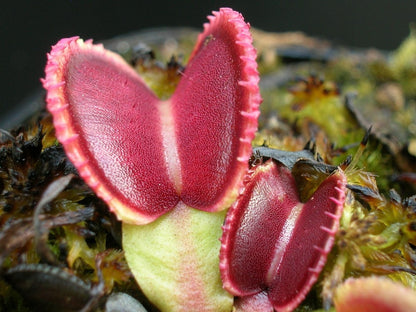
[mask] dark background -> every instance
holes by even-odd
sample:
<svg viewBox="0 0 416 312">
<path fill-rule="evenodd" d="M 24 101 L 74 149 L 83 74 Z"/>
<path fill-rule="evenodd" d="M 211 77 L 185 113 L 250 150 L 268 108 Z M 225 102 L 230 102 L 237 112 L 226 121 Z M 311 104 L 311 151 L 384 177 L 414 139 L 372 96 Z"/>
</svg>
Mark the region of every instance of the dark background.
<svg viewBox="0 0 416 312">
<path fill-rule="evenodd" d="M 163 26 L 191 26 L 201 29 L 202 23 L 206 21 L 206 15 L 222 6 L 228 6 L 240 11 L 252 26 L 265 30 L 278 32 L 300 30 L 310 35 L 332 40 L 339 44 L 355 47 L 374 47 L 379 49 L 390 50 L 396 48 L 409 33 L 409 24 L 416 20 L 416 1 L 367 0 L 355 1 L 328 0 L 320 1 L 283 1 L 273 0 L 265 1 L 259 0 L 223 1 L 179 0 L 161 1 L 155 0 L 147 1 L 63 0 L 54 0 L 12 1 L 3 1 L 0 10 L 0 68 L 1 72 L 0 91 L 0 127 L 5 127 L 5 120 L 11 120 L 9 116 L 20 109 L 18 104 L 27 101 L 28 96 L 40 89 L 39 77 L 43 77 L 43 70 L 46 60 L 46 54 L 60 38 L 78 35 L 85 39 L 92 38 L 96 41 L 107 39 L 117 35 L 142 29 Z"/>
</svg>

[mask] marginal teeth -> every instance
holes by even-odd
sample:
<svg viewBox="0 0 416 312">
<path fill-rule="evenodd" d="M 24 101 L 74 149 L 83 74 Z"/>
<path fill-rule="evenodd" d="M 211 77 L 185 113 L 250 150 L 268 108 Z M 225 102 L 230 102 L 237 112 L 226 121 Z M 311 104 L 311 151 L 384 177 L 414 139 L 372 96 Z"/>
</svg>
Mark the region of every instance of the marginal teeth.
<svg viewBox="0 0 416 312">
<path fill-rule="evenodd" d="M 335 220 L 338 220 L 339 218 L 338 216 L 334 214 L 327 211 L 323 212 L 326 213 L 324 214 Z M 334 201 L 336 203 L 339 201 L 331 197 L 330 199 Z"/>
<path fill-rule="evenodd" d="M 57 89 L 65 85 L 65 81 L 61 81 L 61 82 L 50 84 L 46 83 L 49 91 L 54 90 L 52 89 Z"/>
<path fill-rule="evenodd" d="M 328 252 L 324 249 L 316 245 L 314 245 L 313 248 L 321 253 L 321 254 L 326 255 Z"/>
<path fill-rule="evenodd" d="M 251 144 L 252 139 L 248 137 L 244 137 L 246 138 L 242 138 L 238 139 L 241 141 L 239 142 Z"/>
<path fill-rule="evenodd" d="M 241 115 L 245 117 L 253 118 L 257 118 L 259 114 L 259 113 L 260 112 L 256 111 L 251 112 L 241 111 Z"/>
<path fill-rule="evenodd" d="M 308 271 L 312 273 L 319 274 L 321 271 L 321 269 L 319 268 L 308 268 Z"/>
<path fill-rule="evenodd" d="M 67 137 L 62 141 L 65 143 L 69 143 L 73 142 L 77 140 L 79 136 L 78 134 L 74 134 L 69 137 Z M 66 128 L 66 126 L 61 127 L 64 128 Z"/>
<path fill-rule="evenodd" d="M 56 122 L 54 125 L 55 129 L 57 130 L 61 130 L 63 131 L 68 127 L 66 123 L 60 123 Z M 67 137 L 66 139 L 68 139 Z"/>
<path fill-rule="evenodd" d="M 249 162 L 248 161 L 250 157 L 251 156 L 239 156 L 241 157 L 237 157 L 237 161 L 245 163 L 245 162 Z"/>
<path fill-rule="evenodd" d="M 53 113 L 59 113 L 67 109 L 69 105 L 68 104 L 60 105 L 56 99 L 54 99 L 49 102 L 54 104 L 52 105 L 48 105 L 50 106 L 49 111 Z M 57 103 L 52 103 L 55 102 Z"/>
<path fill-rule="evenodd" d="M 338 205 L 343 205 L 343 202 L 333 197 L 329 197 L 331 198 L 329 199 Z"/>
<path fill-rule="evenodd" d="M 321 226 L 320 229 L 327 233 L 331 235 L 335 235 L 336 231 L 332 229 L 330 229 L 324 226 Z"/>
<path fill-rule="evenodd" d="M 77 160 L 74 160 L 73 162 L 75 166 L 79 168 L 84 167 L 88 164 L 88 159 L 81 159 Z M 90 186 L 94 188 L 92 185 Z"/>
</svg>

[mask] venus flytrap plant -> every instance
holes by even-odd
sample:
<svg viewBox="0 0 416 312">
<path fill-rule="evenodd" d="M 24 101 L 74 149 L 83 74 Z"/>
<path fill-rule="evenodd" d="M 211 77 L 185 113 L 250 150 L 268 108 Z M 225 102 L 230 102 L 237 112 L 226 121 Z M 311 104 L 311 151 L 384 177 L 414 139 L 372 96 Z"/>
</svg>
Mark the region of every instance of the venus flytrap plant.
<svg viewBox="0 0 416 312">
<path fill-rule="evenodd" d="M 339 224 L 345 197 L 346 178 L 341 168 L 333 170 L 306 202 L 301 202 L 295 181 L 290 169 L 278 161 L 270 159 L 263 164 L 254 166 L 246 180 L 244 191 L 229 211 L 225 222 L 220 257 L 220 267 L 225 289 L 239 298 L 236 302 L 237 311 L 243 312 L 256 311 L 292 311 L 299 305 L 316 281 L 326 262 L 328 254 L 331 250 Z"/>
<path fill-rule="evenodd" d="M 199 37 L 183 75 L 172 97 L 163 101 L 159 100 L 132 68 L 125 63 L 121 57 L 89 41 L 84 42 L 76 37 L 60 40 L 49 55 L 43 84 L 47 91 L 47 106 L 52 115 L 57 137 L 81 176 L 123 223 L 123 245 L 129 265 L 145 295 L 162 311 L 230 311 L 232 307 L 232 296 L 222 289 L 218 265 L 218 255 L 224 212 L 236 199 L 248 169 L 248 160 L 251 154 L 251 141 L 257 128 L 260 101 L 256 56 L 248 26 L 238 12 L 225 8 L 210 17 Z"/>
<path fill-rule="evenodd" d="M 259 77 L 249 27 L 239 13 L 224 7 L 209 17 L 171 98 L 161 100 L 145 83 L 143 78 L 118 55 L 77 37 L 62 39 L 49 53 L 44 86 L 47 91 L 47 107 L 52 114 L 56 135 L 80 175 L 123 223 L 123 247 L 128 264 L 144 294 L 160 311 L 292 311 L 299 305 L 316 281 L 332 248 L 344 205 L 348 175 L 342 169 L 317 162 L 312 151 L 278 152 L 261 147 L 256 150 L 257 163 L 248 168 L 261 100 L 258 87 Z M 320 96 L 323 85 L 311 81 L 318 90 L 312 94 Z"/>
<path fill-rule="evenodd" d="M 401 284 L 382 277 L 363 277 L 355 279 L 351 278 L 347 279 L 343 284 L 336 288 L 335 307 L 337 312 L 362 312 L 371 311 L 388 312 L 393 311 L 398 312 L 415 311 L 416 307 L 416 295 L 414 290 L 405 287 Z"/>
</svg>

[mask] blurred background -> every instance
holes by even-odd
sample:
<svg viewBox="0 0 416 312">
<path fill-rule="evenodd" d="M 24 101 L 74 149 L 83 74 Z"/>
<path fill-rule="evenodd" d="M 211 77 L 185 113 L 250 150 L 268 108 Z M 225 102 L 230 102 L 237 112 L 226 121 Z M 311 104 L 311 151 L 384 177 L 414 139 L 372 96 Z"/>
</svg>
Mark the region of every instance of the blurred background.
<svg viewBox="0 0 416 312">
<path fill-rule="evenodd" d="M 0 97 L 0 127 L 8 128 L 7 121 L 12 122 L 11 117 L 30 97 L 41 89 L 39 78 L 45 76 L 43 72 L 46 60 L 46 54 L 60 38 L 78 35 L 85 39 L 92 38 L 96 41 L 109 39 L 115 36 L 147 28 L 174 26 L 189 26 L 201 29 L 207 15 L 212 11 L 224 6 L 231 7 L 241 12 L 247 21 L 254 27 L 273 32 L 302 31 L 309 35 L 331 40 L 337 44 L 355 47 L 372 47 L 384 50 L 394 50 L 409 33 L 409 25 L 416 20 L 416 1 L 408 0 L 397 1 L 385 0 L 350 0 L 326 0 L 318 1 L 296 0 L 292 1 L 262 0 L 217 1 L 175 0 L 166 1 L 162 0 L 133 1 L 121 0 L 53 0 L 21 1 L 3 1 L 0 11 L 0 68 L 1 72 Z"/>
</svg>

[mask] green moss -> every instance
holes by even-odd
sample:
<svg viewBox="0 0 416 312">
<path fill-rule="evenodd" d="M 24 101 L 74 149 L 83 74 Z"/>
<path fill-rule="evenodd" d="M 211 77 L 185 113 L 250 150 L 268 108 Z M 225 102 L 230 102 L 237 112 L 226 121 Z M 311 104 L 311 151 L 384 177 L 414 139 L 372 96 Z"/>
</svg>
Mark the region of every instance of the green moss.
<svg viewBox="0 0 416 312">
<path fill-rule="evenodd" d="M 392 57 L 391 68 L 394 74 L 395 78 L 399 81 L 402 86 L 404 91 L 407 96 L 414 98 L 416 97 L 416 32 L 413 24 L 410 35 L 408 36 L 394 53 Z"/>
</svg>

